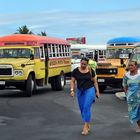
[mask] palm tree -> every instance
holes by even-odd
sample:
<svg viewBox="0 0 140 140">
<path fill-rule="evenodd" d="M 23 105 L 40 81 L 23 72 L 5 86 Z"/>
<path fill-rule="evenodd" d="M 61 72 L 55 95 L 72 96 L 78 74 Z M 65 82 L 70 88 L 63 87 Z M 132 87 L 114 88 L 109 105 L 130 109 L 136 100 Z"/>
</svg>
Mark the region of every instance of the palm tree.
<svg viewBox="0 0 140 140">
<path fill-rule="evenodd" d="M 27 26 L 25 25 L 21 27 L 18 27 L 20 28 L 16 30 L 18 31 L 14 34 L 33 34 L 33 32 L 29 30 Z"/>
<path fill-rule="evenodd" d="M 47 36 L 46 32 L 44 31 L 45 32 L 40 31 L 42 32 L 37 35 L 43 36 Z"/>
</svg>

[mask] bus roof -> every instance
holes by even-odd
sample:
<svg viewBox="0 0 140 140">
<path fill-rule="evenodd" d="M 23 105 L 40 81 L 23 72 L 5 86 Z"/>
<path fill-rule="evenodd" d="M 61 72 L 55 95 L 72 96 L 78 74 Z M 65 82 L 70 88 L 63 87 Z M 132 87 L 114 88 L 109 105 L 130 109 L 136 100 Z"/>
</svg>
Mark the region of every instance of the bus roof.
<svg viewBox="0 0 140 140">
<path fill-rule="evenodd" d="M 106 45 L 94 45 L 80 44 L 71 44 L 71 49 L 84 49 L 97 50 L 105 50 L 106 49 Z"/>
<path fill-rule="evenodd" d="M 11 35 L 0 37 L 0 43 L 5 43 L 20 42 L 36 42 L 38 46 L 40 43 L 58 44 L 65 45 L 70 45 L 68 42 L 68 41 L 61 39 L 52 37 L 42 36 L 27 34 L 13 34 Z"/>
<path fill-rule="evenodd" d="M 116 37 L 118 38 L 114 38 L 108 41 L 107 44 L 111 44 L 124 43 L 140 43 L 140 37 Z"/>
</svg>

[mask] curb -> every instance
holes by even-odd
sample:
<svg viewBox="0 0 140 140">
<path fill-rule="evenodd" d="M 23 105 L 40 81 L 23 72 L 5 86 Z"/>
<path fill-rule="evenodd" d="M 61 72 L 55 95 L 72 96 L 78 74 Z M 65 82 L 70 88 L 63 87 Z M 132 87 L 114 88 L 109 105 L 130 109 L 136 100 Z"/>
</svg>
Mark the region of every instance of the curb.
<svg viewBox="0 0 140 140">
<path fill-rule="evenodd" d="M 125 92 L 116 92 L 115 94 L 117 98 L 119 98 L 121 100 L 125 101 L 126 99 L 126 97 Z"/>
</svg>

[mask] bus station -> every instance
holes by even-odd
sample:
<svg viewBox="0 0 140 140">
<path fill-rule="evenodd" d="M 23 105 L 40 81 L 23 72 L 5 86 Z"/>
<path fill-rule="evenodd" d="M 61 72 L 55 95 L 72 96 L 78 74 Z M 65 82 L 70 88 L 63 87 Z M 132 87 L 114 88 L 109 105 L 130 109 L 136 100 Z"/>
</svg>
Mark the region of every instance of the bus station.
<svg viewBox="0 0 140 140">
<path fill-rule="evenodd" d="M 73 0 L 69 1 L 61 0 L 43 0 L 39 1 L 31 0 L 26 0 L 22 1 L 16 0 L 5 0 L 1 1 L 0 16 L 0 109 L 0 140 L 94 140 L 140 140 L 140 33 L 139 29 L 140 21 L 140 0 L 119 0 L 115 1 L 109 0 L 102 1 L 94 0 Z"/>
</svg>

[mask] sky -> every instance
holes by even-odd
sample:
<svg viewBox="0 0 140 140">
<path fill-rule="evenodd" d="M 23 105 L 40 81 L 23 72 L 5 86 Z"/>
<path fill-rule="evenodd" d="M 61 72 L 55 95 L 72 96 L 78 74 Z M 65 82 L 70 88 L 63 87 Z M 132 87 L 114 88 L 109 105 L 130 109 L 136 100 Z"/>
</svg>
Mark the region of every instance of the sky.
<svg viewBox="0 0 140 140">
<path fill-rule="evenodd" d="M 86 44 L 95 44 L 105 45 L 107 42 L 109 40 L 116 37 L 129 36 L 140 36 L 140 0 L 3 0 L 0 4 L 0 36 L 12 34 L 16 32 L 18 28 L 25 25 L 35 34 L 42 32 L 46 32 L 47 36 L 56 37 L 64 39 L 74 37 L 86 37 Z"/>
</svg>

